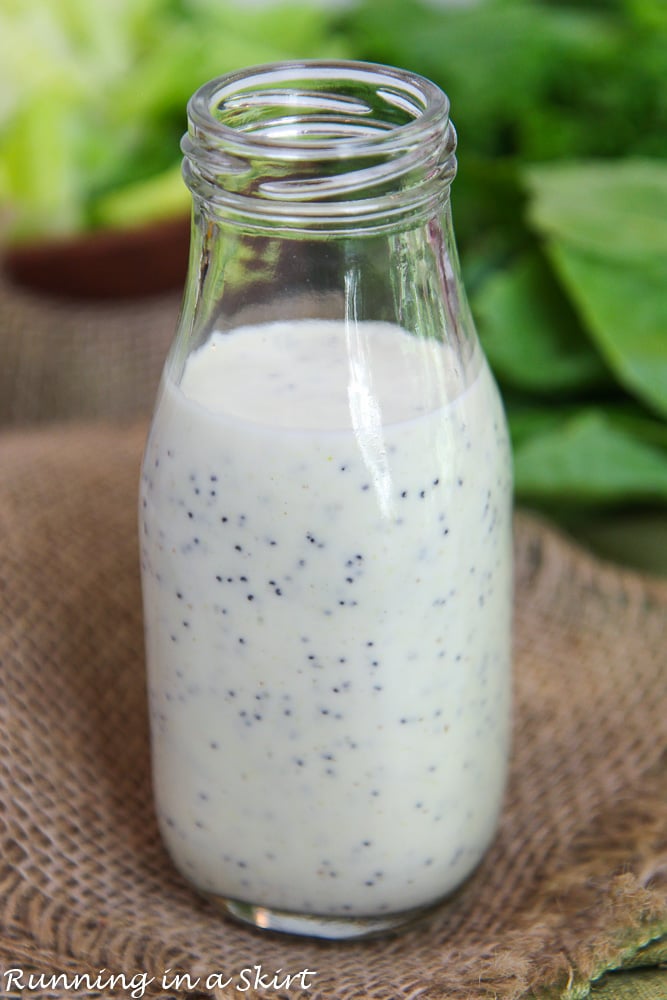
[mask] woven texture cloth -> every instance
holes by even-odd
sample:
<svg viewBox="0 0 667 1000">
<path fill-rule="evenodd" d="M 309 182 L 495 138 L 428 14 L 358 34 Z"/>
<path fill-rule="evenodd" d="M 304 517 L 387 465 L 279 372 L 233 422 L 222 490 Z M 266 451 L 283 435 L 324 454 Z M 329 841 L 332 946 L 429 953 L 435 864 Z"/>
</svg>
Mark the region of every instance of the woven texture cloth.
<svg viewBox="0 0 667 1000">
<path fill-rule="evenodd" d="M 118 421 L 147 416 L 151 411 L 159 377 L 176 324 L 180 295 L 171 295 L 128 301 L 72 301 L 41 296 L 10 283 L 0 270 L 0 427 L 17 426 L 55 421 L 108 419 Z"/>
<path fill-rule="evenodd" d="M 599 563 L 532 518 L 516 519 L 515 732 L 511 776 L 499 834 L 481 866 L 459 895 L 419 926 L 394 937 L 355 944 L 328 944 L 258 933 L 227 921 L 195 894 L 174 870 L 161 844 L 152 808 L 136 526 L 136 491 L 145 426 L 129 428 L 87 425 L 5 431 L 0 438 L 0 835 L 0 973 L 89 975 L 93 987 L 73 988 L 70 980 L 25 996 L 131 996 L 129 989 L 94 988 L 98 972 L 153 977 L 143 996 L 244 996 L 325 1000 L 475 1000 L 588 995 L 591 980 L 661 945 L 667 923 L 667 585 Z M 259 965 L 264 976 L 312 970 L 307 993 L 297 977 L 286 990 L 245 988 L 241 972 Z M 175 971 L 190 975 L 193 988 L 169 989 Z M 208 978 L 217 973 L 232 981 L 223 989 Z"/>
</svg>

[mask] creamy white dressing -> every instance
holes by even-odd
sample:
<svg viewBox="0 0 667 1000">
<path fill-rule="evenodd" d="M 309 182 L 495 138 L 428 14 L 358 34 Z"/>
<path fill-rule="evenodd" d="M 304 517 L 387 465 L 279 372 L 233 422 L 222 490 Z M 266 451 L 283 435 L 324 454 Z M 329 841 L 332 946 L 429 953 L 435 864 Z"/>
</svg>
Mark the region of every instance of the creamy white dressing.
<svg viewBox="0 0 667 1000">
<path fill-rule="evenodd" d="M 188 361 L 179 386 L 166 378 L 146 452 L 142 482 L 142 560 L 156 803 L 163 834 L 178 867 L 203 891 L 294 912 L 349 916 L 389 914 L 432 902 L 456 887 L 477 864 L 494 833 L 504 784 L 509 729 L 510 481 L 507 437 L 498 394 L 485 362 L 478 356 L 469 376 L 450 349 L 387 324 L 298 321 L 215 333 Z"/>
</svg>

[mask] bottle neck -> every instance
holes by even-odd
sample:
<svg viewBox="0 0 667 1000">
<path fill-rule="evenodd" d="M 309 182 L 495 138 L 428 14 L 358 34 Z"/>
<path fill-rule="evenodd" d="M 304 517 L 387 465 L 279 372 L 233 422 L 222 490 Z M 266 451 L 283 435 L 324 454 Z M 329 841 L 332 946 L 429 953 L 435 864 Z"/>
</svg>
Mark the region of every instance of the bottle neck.
<svg viewBox="0 0 667 1000">
<path fill-rule="evenodd" d="M 183 141 L 184 175 L 199 213 L 243 229 L 277 235 L 281 233 L 308 236 L 360 235 L 397 231 L 415 227 L 441 210 L 456 170 L 456 134 L 450 121 L 448 99 L 436 85 L 414 74 L 374 64 L 314 61 L 262 66 L 216 79 L 196 92 L 188 105 L 188 131 Z"/>
</svg>

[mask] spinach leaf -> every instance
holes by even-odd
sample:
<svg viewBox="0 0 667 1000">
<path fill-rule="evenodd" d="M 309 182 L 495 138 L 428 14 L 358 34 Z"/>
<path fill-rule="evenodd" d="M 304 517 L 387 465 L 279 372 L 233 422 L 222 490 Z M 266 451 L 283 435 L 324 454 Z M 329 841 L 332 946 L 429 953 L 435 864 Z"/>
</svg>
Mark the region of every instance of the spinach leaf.
<svg viewBox="0 0 667 1000">
<path fill-rule="evenodd" d="M 531 439 L 562 428 L 564 424 L 591 413 L 591 408 L 589 404 L 575 403 L 560 404 L 555 401 L 536 402 L 531 398 L 510 393 L 505 398 L 510 431 L 513 444 L 517 449 Z M 606 402 L 603 410 L 608 426 L 646 444 L 667 450 L 667 422 L 652 418 L 637 404 L 631 401 L 621 402 Z M 600 412 L 600 406 L 592 412 Z"/>
<path fill-rule="evenodd" d="M 488 358 L 500 381 L 518 389 L 542 393 L 561 394 L 596 386 L 609 382 L 607 371 L 592 346 L 569 302 L 559 289 L 548 267 L 537 255 L 521 260 L 507 269 L 498 271 L 485 283 L 473 302 L 483 344 Z"/>
<path fill-rule="evenodd" d="M 515 451 L 529 440 L 559 429 L 568 421 L 581 414 L 582 410 L 581 406 L 571 404 L 563 406 L 544 404 L 526 403 L 524 399 L 518 399 L 510 397 L 510 401 L 505 399 L 510 435 Z"/>
<path fill-rule="evenodd" d="M 658 413 L 667 417 L 667 259 L 655 258 L 638 266 L 593 256 L 562 242 L 553 242 L 549 248 L 549 256 L 606 361 L 624 387 Z"/>
<path fill-rule="evenodd" d="M 545 165 L 524 169 L 524 176 L 532 197 L 528 209 L 528 217 L 533 226 L 546 236 L 606 258 L 639 263 L 654 256 L 667 256 L 667 164 L 642 158 L 612 161 L 575 162 Z"/>
<path fill-rule="evenodd" d="M 560 427 L 547 430 L 528 439 L 515 449 L 515 478 L 517 494 L 522 500 L 592 504 L 610 504 L 632 501 L 667 501 L 667 451 L 640 441 L 625 430 L 614 426 L 605 413 L 597 409 L 590 409 L 564 422 Z"/>
<path fill-rule="evenodd" d="M 596 346 L 622 386 L 658 413 L 667 416 L 667 165 L 643 160 L 628 160 L 605 163 L 550 165 L 526 170 L 526 180 L 533 197 L 528 210 L 533 226 L 547 240 L 547 254 Z"/>
</svg>

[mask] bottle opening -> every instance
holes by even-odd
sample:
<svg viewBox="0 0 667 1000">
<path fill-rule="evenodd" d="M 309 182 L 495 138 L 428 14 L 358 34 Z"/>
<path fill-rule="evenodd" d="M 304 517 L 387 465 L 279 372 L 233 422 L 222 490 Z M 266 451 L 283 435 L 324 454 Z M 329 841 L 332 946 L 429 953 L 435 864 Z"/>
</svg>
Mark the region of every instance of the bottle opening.
<svg viewBox="0 0 667 1000">
<path fill-rule="evenodd" d="M 449 119 L 449 103 L 444 93 L 429 80 L 408 72 L 374 64 L 316 61 L 259 66 L 213 80 L 195 93 L 188 106 L 188 131 L 183 141 L 185 179 L 193 194 L 228 219 L 259 226 L 333 230 L 401 226 L 408 217 L 427 212 L 446 197 L 456 168 L 455 153 L 456 135 Z"/>
</svg>

